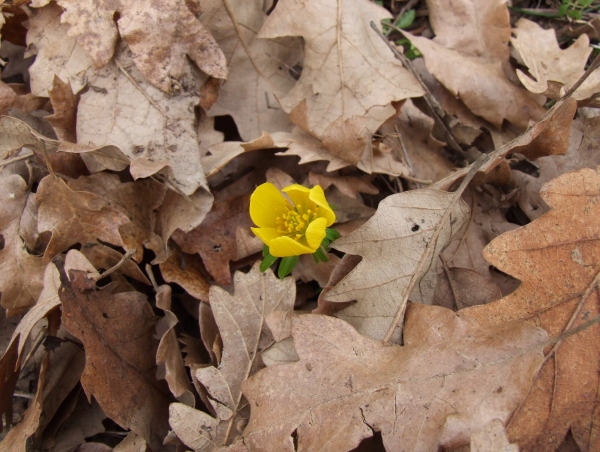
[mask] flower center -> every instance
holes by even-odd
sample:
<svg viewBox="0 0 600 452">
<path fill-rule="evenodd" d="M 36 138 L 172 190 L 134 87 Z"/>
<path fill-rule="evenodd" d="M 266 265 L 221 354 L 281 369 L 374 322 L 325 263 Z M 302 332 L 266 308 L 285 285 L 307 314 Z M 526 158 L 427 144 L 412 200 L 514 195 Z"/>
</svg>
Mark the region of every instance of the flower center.
<svg viewBox="0 0 600 452">
<path fill-rule="evenodd" d="M 276 222 L 278 226 L 278 232 L 288 235 L 295 240 L 298 241 L 304 236 L 307 228 L 311 221 L 317 218 L 316 209 L 307 209 L 305 213 L 299 204 L 295 208 L 289 207 L 287 211 L 281 216 L 276 219 Z"/>
</svg>

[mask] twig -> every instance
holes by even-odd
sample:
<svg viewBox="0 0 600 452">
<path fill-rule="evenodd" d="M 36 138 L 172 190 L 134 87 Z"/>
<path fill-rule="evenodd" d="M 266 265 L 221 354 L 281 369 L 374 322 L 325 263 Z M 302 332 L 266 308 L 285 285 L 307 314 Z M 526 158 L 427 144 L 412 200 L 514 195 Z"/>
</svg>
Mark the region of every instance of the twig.
<svg viewBox="0 0 600 452">
<path fill-rule="evenodd" d="M 593 61 L 588 68 L 575 84 L 570 88 L 560 100 L 561 101 L 571 96 L 583 83 L 589 76 L 600 64 L 600 53 Z"/>
<path fill-rule="evenodd" d="M 101 274 L 98 274 L 89 278 L 90 279 L 96 282 L 110 275 L 115 272 L 119 269 L 136 253 L 136 249 L 131 249 L 123 256 L 119 262 L 112 267 Z"/>
<path fill-rule="evenodd" d="M 0 162 L 0 168 L 2 168 L 5 166 L 18 161 L 24 160 L 35 155 L 33 152 L 31 153 L 16 157 Z"/>
<path fill-rule="evenodd" d="M 448 144 L 464 158 L 466 158 L 466 153 L 459 145 L 449 127 L 443 119 L 446 115 L 446 113 L 434 97 L 408 58 L 403 54 L 393 45 L 389 41 L 377 27 L 375 23 L 371 20 L 370 25 L 380 37 L 388 46 L 392 51 L 397 59 L 401 61 L 403 65 L 417 80 L 425 91 L 424 98 L 427 104 L 430 109 L 434 119 L 438 122 L 445 131 Z"/>
<path fill-rule="evenodd" d="M 145 269 L 147 275 L 149 279 L 150 280 L 154 290 L 156 293 L 158 290 L 158 285 L 153 272 L 152 268 L 150 264 L 146 264 Z"/>
<path fill-rule="evenodd" d="M 479 169 L 490 158 L 488 154 L 482 154 L 471 166 L 469 171 L 454 194 L 454 195 L 446 210 L 437 225 L 424 253 L 421 257 L 403 297 L 396 314 L 388 331 L 383 341 L 384 345 L 392 338 L 393 334 L 401 319 L 403 319 L 408 299 L 414 287 L 421 276 L 420 274 L 425 264 L 431 256 L 436 246 L 437 241 L 442 230 L 446 222 L 449 218 L 453 208 L 459 201 L 464 191 Z"/>
</svg>

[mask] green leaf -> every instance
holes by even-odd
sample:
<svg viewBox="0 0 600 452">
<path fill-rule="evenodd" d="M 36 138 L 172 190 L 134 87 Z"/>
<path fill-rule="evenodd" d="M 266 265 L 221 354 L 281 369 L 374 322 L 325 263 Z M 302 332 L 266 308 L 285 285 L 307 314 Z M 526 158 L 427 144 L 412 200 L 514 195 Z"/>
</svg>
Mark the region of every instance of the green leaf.
<svg viewBox="0 0 600 452">
<path fill-rule="evenodd" d="M 260 272 L 264 272 L 269 268 L 276 262 L 278 258 L 269 254 L 266 256 L 264 256 L 264 258 L 260 265 Z"/>
<path fill-rule="evenodd" d="M 313 254 L 313 257 L 317 257 L 320 261 L 324 262 L 328 262 L 329 260 L 323 249 L 324 248 L 319 247 Z"/>
<path fill-rule="evenodd" d="M 403 29 L 407 28 L 411 25 L 412 25 L 416 17 L 416 11 L 413 9 L 407 11 L 401 16 L 396 25 L 398 28 Z"/>
<path fill-rule="evenodd" d="M 573 19 L 576 20 L 582 20 L 582 12 L 578 10 L 569 10 L 568 12 L 568 16 Z"/>
<path fill-rule="evenodd" d="M 288 257 L 283 257 L 279 266 L 278 271 L 278 278 L 283 279 L 288 275 L 289 275 L 299 260 L 299 256 L 290 256 Z"/>
<path fill-rule="evenodd" d="M 578 0 L 579 5 L 581 5 L 583 7 L 587 7 L 591 6 L 594 0 Z"/>
<path fill-rule="evenodd" d="M 270 255 L 269 247 L 266 245 L 264 245 L 262 252 L 263 257 L 265 258 Z"/>
<path fill-rule="evenodd" d="M 567 11 L 569 7 L 569 4 L 561 4 L 558 10 L 560 16 L 562 17 L 567 15 Z"/>
<path fill-rule="evenodd" d="M 326 228 L 326 239 L 330 240 L 330 242 L 331 242 L 339 238 L 341 235 L 339 232 L 334 229 L 328 228 Z"/>
</svg>

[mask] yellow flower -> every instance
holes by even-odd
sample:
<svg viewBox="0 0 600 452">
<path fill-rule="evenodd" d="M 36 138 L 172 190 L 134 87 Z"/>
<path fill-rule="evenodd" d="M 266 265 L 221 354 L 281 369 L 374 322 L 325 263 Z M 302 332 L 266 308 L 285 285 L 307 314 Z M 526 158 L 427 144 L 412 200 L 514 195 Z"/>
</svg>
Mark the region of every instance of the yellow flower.
<svg viewBox="0 0 600 452">
<path fill-rule="evenodd" d="M 326 199 L 322 188 L 317 185 L 310 189 L 296 184 L 285 187 L 282 191 L 286 194 L 288 199 L 271 183 L 264 183 L 256 188 L 250 199 L 250 214 L 252 221 L 259 227 L 251 229 L 268 247 L 271 255 L 277 257 L 287 257 L 313 253 L 318 249 L 326 235 L 326 228 L 332 225 L 336 218 Z"/>
</svg>

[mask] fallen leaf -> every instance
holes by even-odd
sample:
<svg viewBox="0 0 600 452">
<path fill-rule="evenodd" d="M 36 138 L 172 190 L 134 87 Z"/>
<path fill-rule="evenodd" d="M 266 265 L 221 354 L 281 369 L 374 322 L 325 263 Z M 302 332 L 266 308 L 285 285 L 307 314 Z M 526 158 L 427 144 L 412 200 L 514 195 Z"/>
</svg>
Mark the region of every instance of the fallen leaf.
<svg viewBox="0 0 600 452">
<path fill-rule="evenodd" d="M 472 434 L 470 444 L 471 452 L 519 452 L 519 446 L 516 444 L 511 444 L 508 439 L 505 430 L 503 422 L 497 418 L 487 423 L 479 430 Z"/>
<path fill-rule="evenodd" d="M 59 139 L 62 141 L 76 142 L 76 114 L 78 101 L 71 88 L 69 80 L 63 82 L 59 77 L 55 75 L 53 82 L 52 88 L 48 89 L 48 93 L 51 101 L 54 112 L 53 114 L 45 117 L 45 120 L 49 122 L 53 127 Z"/>
<path fill-rule="evenodd" d="M 359 193 L 375 195 L 379 193 L 379 189 L 371 183 L 372 177 L 366 175 L 358 177 L 354 176 L 331 176 L 309 172 L 309 183 L 312 185 L 320 185 L 325 191 L 329 186 L 334 185 L 342 193 L 347 196 L 357 198 Z"/>
<path fill-rule="evenodd" d="M 0 300 L 3 308 L 17 311 L 33 305 L 42 291 L 42 278 L 45 266 L 40 257 L 29 253 L 19 234 L 21 218 L 25 209 L 29 191 L 27 184 L 20 175 L 0 173 L 0 237 L 1 241 L 0 256 Z"/>
<path fill-rule="evenodd" d="M 471 269 L 456 267 L 452 267 L 439 275 L 433 301 L 434 304 L 452 309 L 463 309 L 471 306 L 484 304 L 502 298 L 502 293 L 499 287 L 489 278 Z"/>
<path fill-rule="evenodd" d="M 61 80 L 69 81 L 74 92 L 78 93 L 86 84 L 87 72 L 93 69 L 93 63 L 83 48 L 77 45 L 76 39 L 68 35 L 69 26 L 61 22 L 62 9 L 55 3 L 45 2 L 49 4 L 38 10 L 35 10 L 30 19 L 30 28 L 27 34 L 28 51 L 36 55 L 35 61 L 29 70 L 31 78 L 31 94 L 42 97 L 48 97 L 48 90 L 52 89 L 54 77 L 58 76 Z"/>
<path fill-rule="evenodd" d="M 268 367 L 247 380 L 242 388 L 252 408 L 252 415 L 244 434 L 244 441 L 250 449 L 294 451 L 294 440 L 298 450 L 351 450 L 375 432 L 380 432 L 386 450 L 436 450 L 440 447 L 454 448 L 468 443 L 471 433 L 495 418 L 506 420 L 525 396 L 537 367 L 543 359 L 542 350 L 547 335 L 544 331 L 524 322 L 513 322 L 488 328 L 458 318 L 452 311 L 438 307 L 411 304 L 404 333 L 404 346 L 387 346 L 378 341 L 362 336 L 343 320 L 313 314 L 292 317 L 292 335 L 300 361 L 292 364 Z"/>
<path fill-rule="evenodd" d="M 582 119 L 581 121 L 575 120 L 571 128 L 570 140 L 566 154 L 538 158 L 536 162 L 539 167 L 538 177 L 521 172 L 513 170 L 511 176 L 511 182 L 520 188 L 518 195 L 518 205 L 531 220 L 538 218 L 550 209 L 546 203 L 540 195 L 540 190 L 544 184 L 564 173 L 584 168 L 595 168 L 600 162 L 596 144 L 600 137 L 598 129 L 600 122 L 599 118 Z"/>
<path fill-rule="evenodd" d="M 131 431 L 125 438 L 124 440 L 114 447 L 113 452 L 146 452 L 148 446 L 146 442 L 142 437 L 138 435 Z"/>
<path fill-rule="evenodd" d="M 17 84 L 7 84 L 0 81 L 0 114 L 4 115 L 9 114 L 11 109 L 19 109 L 28 112 L 41 108 L 46 102 L 46 100 L 35 96 L 28 92 L 27 88 L 23 85 Z"/>
<path fill-rule="evenodd" d="M 212 0 L 202 2 L 202 14 L 199 19 L 213 34 L 228 60 L 229 74 L 227 79 L 220 88 L 217 102 L 206 112 L 211 116 L 232 115 L 241 136 L 246 142 L 259 137 L 265 132 L 287 131 L 292 127 L 287 115 L 280 106 L 278 99 L 286 95 L 294 85 L 295 81 L 291 73 L 293 68 L 301 57 L 300 41 L 297 37 L 273 40 L 259 39 L 257 35 L 267 17 L 262 8 L 263 0 Z"/>
<path fill-rule="evenodd" d="M 484 257 L 498 269 L 523 281 L 515 292 L 493 303 L 460 311 L 461 318 L 493 327 L 514 319 L 524 319 L 545 329 L 553 337 L 559 336 L 567 328 L 575 327 L 587 319 L 600 314 L 597 291 L 593 289 L 587 298 L 585 294 L 596 280 L 599 270 L 597 257 L 599 252 L 598 208 L 600 176 L 596 170 L 582 169 L 561 176 L 546 184 L 542 190 L 542 197 L 553 209 L 528 225 L 498 237 L 484 251 Z M 597 446 L 592 432 L 597 422 L 595 412 L 600 369 L 597 359 L 599 348 L 595 339 L 600 332 L 598 324 L 564 340 L 554 355 L 545 362 L 526 399 L 510 421 L 507 429 L 510 440 L 517 441 L 523 450 L 553 450 L 561 444 L 569 428 L 581 450 L 590 450 Z"/>
<path fill-rule="evenodd" d="M 167 283 L 175 283 L 181 286 L 188 294 L 197 299 L 203 301 L 208 302 L 208 297 L 210 285 L 201 271 L 202 266 L 199 256 L 190 254 L 185 254 L 177 247 L 171 250 L 168 260 L 160 264 L 160 273 Z"/>
<path fill-rule="evenodd" d="M 217 447 L 231 444 L 240 433 L 236 426 L 247 417 L 247 404 L 242 397 L 241 383 L 263 366 L 258 356 L 275 341 L 264 325 L 266 316 L 275 311 L 288 315 L 292 312 L 295 296 L 295 284 L 293 278 L 287 278 L 281 281 L 270 271 L 260 273 L 258 261 L 248 274 L 235 272 L 233 295 L 218 287 L 212 285 L 210 293 L 210 305 L 223 340 L 223 356 L 218 368 L 210 366 L 196 370 L 195 375 L 208 392 L 209 402 L 217 415 L 217 419 L 200 411 L 193 412 L 177 404 L 171 404 L 170 426 L 183 442 L 196 450 L 212 450 Z"/>
<path fill-rule="evenodd" d="M 504 67 L 508 67 L 510 30 L 509 13 L 505 0 L 484 1 L 480 0 L 473 2 L 463 0 L 456 2 L 427 2 L 433 19 L 431 24 L 436 36 L 433 40 L 404 33 L 424 56 L 427 69 L 437 79 L 456 97 L 461 99 L 470 110 L 500 128 L 504 119 L 523 129 L 527 127 L 530 120 L 539 120 L 545 111 L 526 90 L 511 83 L 505 74 Z M 457 32 L 457 23 L 461 31 Z"/>
<path fill-rule="evenodd" d="M 44 263 L 48 262 L 55 256 L 68 249 L 71 245 L 79 243 L 83 246 L 97 243 L 97 239 L 119 246 L 123 245 L 119 230 L 120 226 L 125 225 L 129 222 L 128 216 L 113 206 L 109 200 L 92 192 L 71 190 L 60 177 L 50 175 L 45 177 L 39 184 L 36 199 L 40 203 L 39 212 L 39 231 L 52 231 L 52 236 L 44 254 Z"/>
<path fill-rule="evenodd" d="M 160 341 L 157 349 L 156 360 L 157 367 L 163 371 L 170 390 L 174 397 L 179 401 L 193 407 L 195 404 L 195 399 L 189 379 L 185 369 L 175 329 L 175 326 L 179 323 L 177 317 L 171 310 L 171 298 L 172 290 L 170 286 L 166 285 L 160 285 L 156 291 L 156 304 L 158 308 L 162 309 L 165 315 L 156 323 L 156 328 Z"/>
<path fill-rule="evenodd" d="M 381 19 L 390 17 L 388 12 L 371 2 L 364 0 L 354 0 L 345 2 L 304 0 L 298 1 L 279 1 L 258 35 L 263 38 L 274 38 L 286 36 L 300 36 L 304 38 L 305 46 L 304 66 L 300 78 L 292 90 L 280 100 L 283 109 L 290 114 L 293 121 L 318 138 L 322 138 L 334 128 L 343 128 L 347 121 L 364 120 L 362 127 L 370 134 L 374 133 L 381 123 L 396 112 L 390 102 L 423 95 L 422 88 L 394 57 L 385 44 L 371 29 L 369 24 L 372 20 L 379 25 Z M 353 159 L 346 156 L 335 155 L 348 161 Z"/>
<path fill-rule="evenodd" d="M 337 313 L 338 317 L 347 321 L 362 334 L 380 340 L 384 338 L 403 299 L 414 274 L 418 270 L 417 281 L 410 295 L 410 300 L 431 304 L 433 297 L 437 276 L 436 268 L 439 254 L 468 218 L 468 207 L 463 202 L 451 204 L 456 194 L 427 189 L 420 189 L 389 196 L 380 203 L 377 212 L 369 221 L 349 235 L 335 241 L 331 246 L 343 252 L 363 256 L 362 261 L 327 294 L 326 300 L 337 302 L 357 300 L 355 304 Z M 399 340 L 401 327 L 396 327 L 393 337 L 394 342 Z M 439 228 L 440 232 L 434 243 L 430 242 Z M 434 251 L 427 256 L 426 250 L 432 246 Z M 419 268 L 420 262 L 425 258 L 423 265 Z M 444 217 L 449 212 L 450 218 Z"/>
<path fill-rule="evenodd" d="M 249 195 L 244 195 L 216 203 L 201 224 L 190 232 L 176 231 L 171 238 L 179 245 L 183 252 L 190 254 L 198 253 L 202 258 L 207 270 L 219 284 L 228 285 L 231 279 L 231 273 L 229 267 L 229 261 L 237 259 L 237 252 L 236 231 L 238 227 L 250 228 L 252 224 L 249 214 Z"/>
<path fill-rule="evenodd" d="M 153 450 L 163 451 L 162 441 L 168 430 L 167 415 L 170 398 L 167 390 L 155 377 L 155 361 L 157 342 L 153 337 L 156 318 L 145 296 L 138 292 L 114 292 L 119 283 L 111 283 L 99 290 L 91 289 L 85 272 L 74 270 L 70 272 L 71 282 L 62 268 L 59 293 L 62 304 L 62 322 L 66 329 L 83 343 L 86 353 L 86 362 L 81 381 L 88 398 L 94 397 L 108 416 L 124 428 L 130 429 L 144 438 Z"/>
<path fill-rule="evenodd" d="M 120 50 L 113 61 L 103 68 L 88 74 L 89 83 L 95 87 L 82 94 L 78 109 L 77 122 L 77 137 L 80 142 L 96 146 L 115 145 L 132 161 L 130 171 L 135 179 L 152 175 L 161 170 L 168 179 L 185 195 L 191 195 L 200 187 L 207 188 L 199 152 L 194 108 L 198 100 L 191 64 L 187 64 L 180 81 L 182 89 L 169 96 L 146 82 L 132 61 L 132 55 L 126 50 Z"/>
<path fill-rule="evenodd" d="M 559 99 L 565 91 L 576 83 L 585 71 L 588 59 L 593 50 L 590 45 L 588 36 L 584 33 L 568 47 L 563 50 L 558 44 L 554 28 L 545 30 L 534 22 L 521 17 L 513 30 L 515 37 L 511 39 L 511 43 L 517 52 L 521 60 L 528 69 L 531 77 L 518 68 L 517 74 L 522 84 L 530 91 L 537 94 L 543 94 L 554 99 Z M 574 99 L 579 100 L 588 99 L 600 91 L 600 71 L 595 70 L 572 95 Z"/>
<path fill-rule="evenodd" d="M 227 73 L 225 57 L 216 42 L 190 10 L 185 2 L 174 0 L 128 2 L 107 0 L 99 1 L 87 1 L 59 0 L 58 4 L 64 9 L 60 22 L 70 24 L 69 35 L 76 37 L 78 44 L 86 50 L 97 68 L 107 65 L 114 55 L 117 42 L 119 36 L 127 43 L 133 55 L 133 60 L 145 79 L 164 92 L 170 92 L 182 82 L 181 77 L 185 75 L 186 55 L 208 75 L 218 78 L 226 78 Z M 115 21 L 116 13 L 120 18 Z"/>
</svg>

